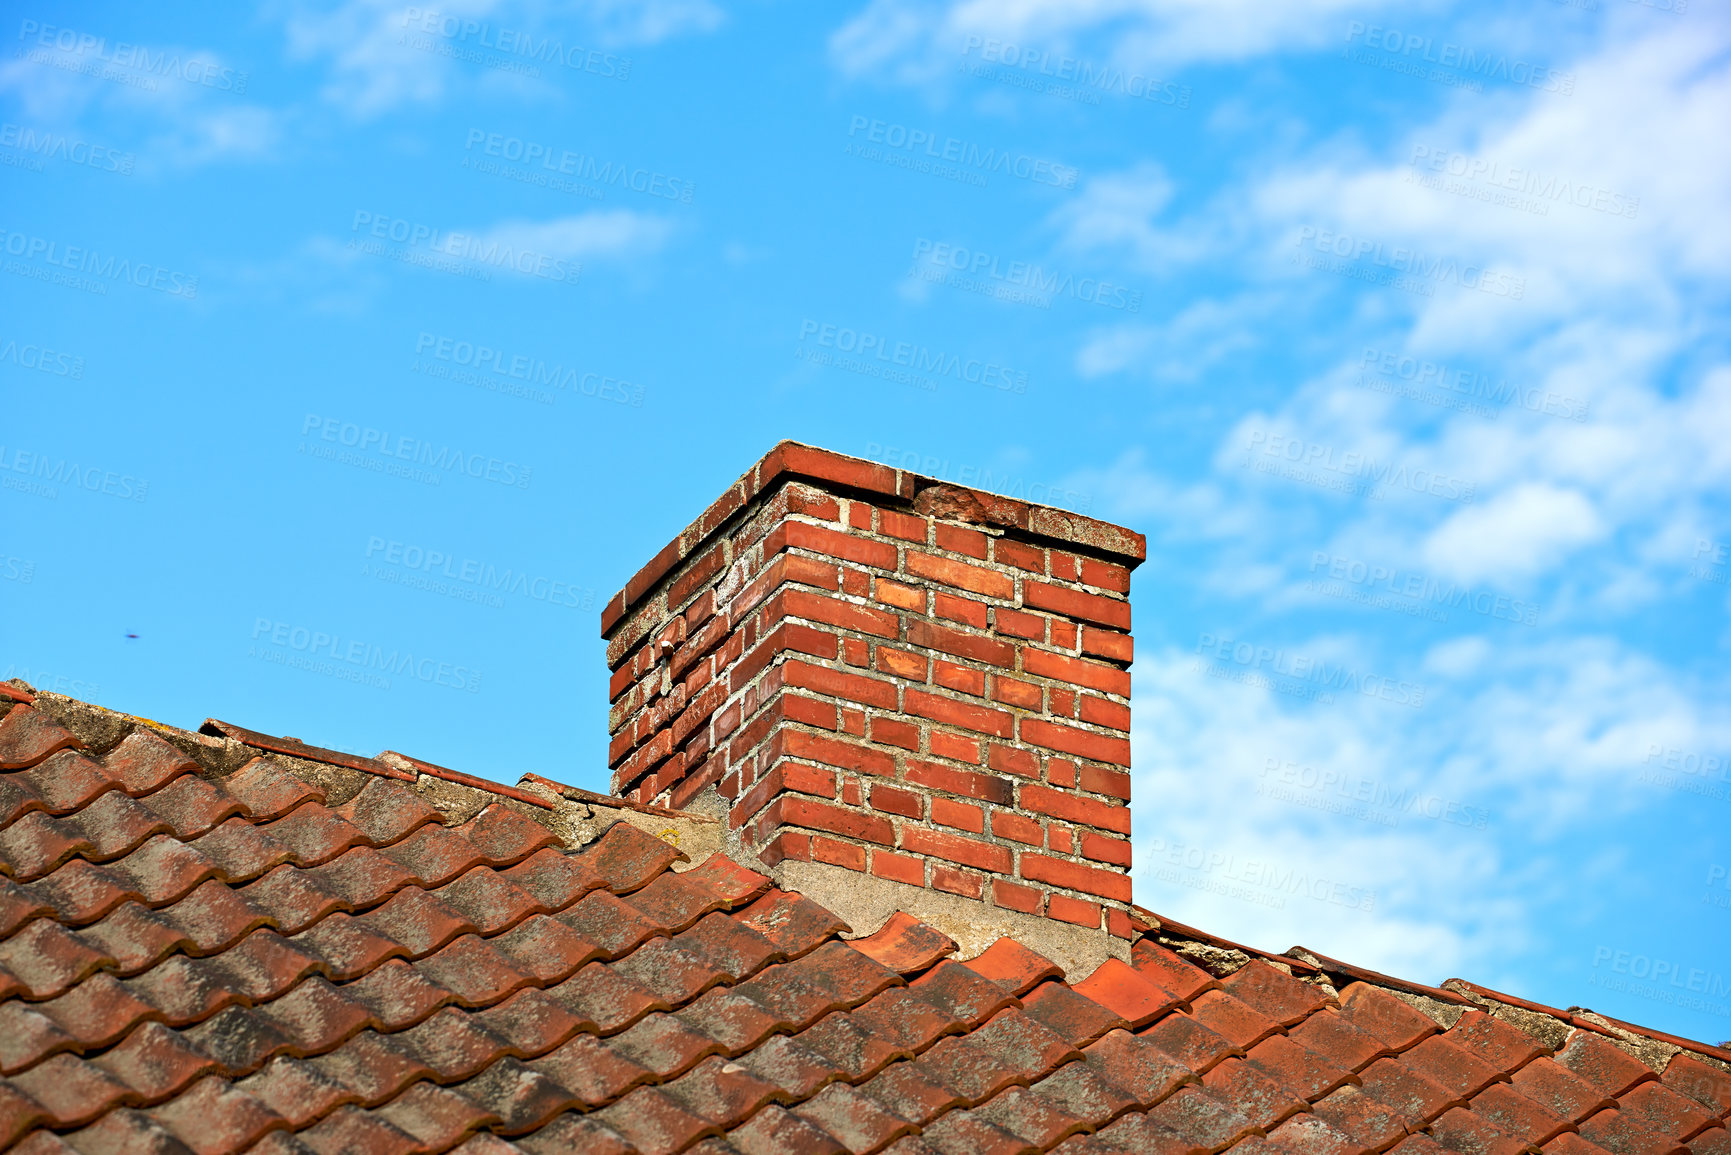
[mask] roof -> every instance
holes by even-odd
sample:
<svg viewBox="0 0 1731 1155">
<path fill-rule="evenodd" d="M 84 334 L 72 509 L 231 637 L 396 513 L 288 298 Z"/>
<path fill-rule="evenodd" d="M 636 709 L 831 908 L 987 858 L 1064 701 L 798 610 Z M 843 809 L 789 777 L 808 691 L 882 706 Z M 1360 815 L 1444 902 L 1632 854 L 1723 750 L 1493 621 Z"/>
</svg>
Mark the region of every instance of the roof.
<svg viewBox="0 0 1731 1155">
<path fill-rule="evenodd" d="M 465 1152 L 932 1153 L 1097 1152 L 1458 1155 L 1731 1155 L 1731 1053 L 1578 1011 L 1551 1009 L 1454 981 L 1440 988 L 1402 982 L 1301 950 L 1272 955 L 1149 915 L 1129 954 L 1072 983 L 1049 961 L 1008 938 L 965 960 L 946 936 L 902 914 L 861 938 L 833 913 L 719 853 L 692 856 L 648 831 L 671 816 L 528 778 L 513 789 L 395 754 L 368 760 L 211 722 L 200 735 L 3 684 L 0 691 L 0 1146 L 23 1152 Z"/>
</svg>

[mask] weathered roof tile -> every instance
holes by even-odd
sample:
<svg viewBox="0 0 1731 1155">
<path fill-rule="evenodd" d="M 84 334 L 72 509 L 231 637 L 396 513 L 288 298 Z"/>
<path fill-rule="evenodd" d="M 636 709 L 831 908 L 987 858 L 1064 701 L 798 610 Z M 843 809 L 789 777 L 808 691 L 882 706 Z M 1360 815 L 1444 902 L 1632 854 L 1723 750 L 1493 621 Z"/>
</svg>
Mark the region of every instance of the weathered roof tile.
<svg viewBox="0 0 1731 1155">
<path fill-rule="evenodd" d="M 843 919 L 720 854 L 678 873 L 685 854 L 631 822 L 615 822 L 584 849 L 564 848 L 521 794 L 506 792 L 452 826 L 406 769 L 236 730 L 225 737 L 267 751 L 230 774 L 203 769 L 156 733 L 136 726 L 105 754 L 85 749 L 37 705 L 0 706 L 0 995 L 0 1144 L 31 1155 L 252 1150 L 258 1155 L 451 1149 L 469 1155 L 579 1150 L 744 1155 L 820 1152 L 974 1155 L 1049 1151 L 1173 1155 L 1515 1155 L 1541 1144 L 1550 1155 L 1730 1155 L 1731 1079 L 1712 1048 L 1684 1049 L 1659 1074 L 1571 1011 L 1552 1016 L 1575 1030 L 1558 1050 L 1476 1007 L 1446 1031 L 1389 990 L 1424 994 L 1344 965 L 1290 958 L 1296 974 L 1346 976 L 1337 1007 L 1329 988 L 1283 972 L 1283 957 L 1257 956 L 1220 978 L 1186 960 L 1188 928 L 1165 927 L 1073 984 L 1047 959 L 1007 937 L 966 961 L 948 936 L 902 913 L 855 941 Z M 327 759 L 338 776 L 328 795 L 278 758 Z"/>
</svg>

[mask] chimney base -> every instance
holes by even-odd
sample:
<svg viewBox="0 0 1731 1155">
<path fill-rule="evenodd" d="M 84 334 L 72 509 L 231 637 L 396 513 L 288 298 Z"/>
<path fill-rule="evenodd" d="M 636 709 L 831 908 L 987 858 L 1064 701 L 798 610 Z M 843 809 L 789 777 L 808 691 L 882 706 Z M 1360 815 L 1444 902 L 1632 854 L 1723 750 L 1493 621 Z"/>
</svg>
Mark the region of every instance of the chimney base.
<svg viewBox="0 0 1731 1155">
<path fill-rule="evenodd" d="M 1078 983 L 1110 957 L 1128 962 L 1130 941 L 1101 930 L 1063 923 L 1050 918 L 987 905 L 975 899 L 867 875 L 825 863 L 788 860 L 769 872 L 782 888 L 805 895 L 847 922 L 857 936 L 874 932 L 899 910 L 951 937 L 960 947 L 957 958 L 973 958 L 1001 937 L 1009 937 L 1058 964 L 1069 981 Z"/>
</svg>

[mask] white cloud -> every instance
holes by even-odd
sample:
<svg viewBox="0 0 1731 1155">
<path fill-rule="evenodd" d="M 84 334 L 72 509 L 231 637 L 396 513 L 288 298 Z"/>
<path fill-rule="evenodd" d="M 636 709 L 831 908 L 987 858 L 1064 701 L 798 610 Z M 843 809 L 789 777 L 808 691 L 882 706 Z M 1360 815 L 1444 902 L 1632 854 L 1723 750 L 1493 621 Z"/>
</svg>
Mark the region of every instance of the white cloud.
<svg viewBox="0 0 1731 1155">
<path fill-rule="evenodd" d="M 1557 564 L 1583 546 L 1599 541 L 1606 534 L 1606 526 L 1591 502 L 1577 491 L 1530 481 L 1516 486 L 1483 503 L 1457 512 L 1430 534 L 1423 547 L 1424 560 L 1437 572 L 1468 582 L 1490 581 L 1503 584 L 1524 580 Z"/>
<path fill-rule="evenodd" d="M 0 63 L 0 93 L 11 93 L 34 130 L 78 136 L 100 134 L 106 146 L 138 155 L 137 172 L 147 173 L 164 166 L 193 166 L 217 162 L 264 160 L 278 156 L 286 116 L 279 111 L 248 101 L 246 93 L 254 78 L 248 68 L 215 52 L 181 45 L 139 45 L 122 61 L 105 66 L 100 74 L 82 72 L 95 58 L 32 43 L 23 46 L 24 53 Z M 83 127 L 99 120 L 100 130 Z"/>
<path fill-rule="evenodd" d="M 601 260 L 624 261 L 651 255 L 660 250 L 673 233 L 675 224 L 668 218 L 627 210 L 604 210 L 541 221 L 517 219 L 506 220 L 477 233 L 477 243 L 482 249 L 496 243 L 514 250 L 544 253 L 575 260 Z"/>
<path fill-rule="evenodd" d="M 990 40 L 1013 45 L 1020 50 L 1061 52 L 1129 70 L 1151 67 L 1173 68 L 1192 62 L 1242 61 L 1279 50 L 1311 49 L 1344 41 L 1350 18 L 1370 14 L 1385 6 L 1377 0 L 1301 0 L 1273 6 L 1246 0 L 974 0 L 874 0 L 832 35 L 829 52 L 836 67 L 849 76 L 879 75 L 903 83 L 929 83 L 955 71 L 955 62 L 966 47 Z"/>
<path fill-rule="evenodd" d="M 446 0 L 414 20 L 397 0 L 348 0 L 334 7 L 316 6 L 301 0 L 279 0 L 266 10 L 283 22 L 291 60 L 325 60 L 329 73 L 323 92 L 328 101 L 361 118 L 376 116 L 403 104 L 440 104 L 451 91 L 474 87 L 539 85 L 562 70 L 537 51 L 550 43 L 566 50 L 577 48 L 615 50 L 651 45 L 676 36 L 712 32 L 724 22 L 724 13 L 710 0 L 572 0 L 568 2 L 531 3 L 508 0 Z M 453 58 L 458 50 L 474 52 L 487 61 L 514 63 L 539 70 L 537 75 Z M 526 56 L 482 45 L 499 41 L 502 30 L 514 44 L 537 46 Z M 570 79 L 614 83 L 618 80 L 571 72 Z"/>
<path fill-rule="evenodd" d="M 1550 895 L 1539 883 L 1555 871 L 1545 864 L 1564 839 L 1608 840 L 1631 812 L 1663 805 L 1673 794 L 1640 778 L 1654 747 L 1717 751 L 1731 741 L 1731 720 L 1697 701 L 1695 687 L 1643 656 L 1605 638 L 1517 644 L 1468 636 L 1434 647 L 1418 670 L 1394 669 L 1376 653 L 1324 638 L 1294 640 L 1288 653 L 1334 653 L 1357 668 L 1426 685 L 1424 709 L 1413 710 L 1348 691 L 1324 704 L 1200 673 L 1190 646 L 1139 651 L 1135 671 L 1135 839 L 1138 858 L 1137 901 L 1184 922 L 1273 950 L 1300 943 L 1338 958 L 1433 983 L 1456 973 L 1495 983 Z M 1282 889 L 1295 876 L 1376 894 L 1373 912 Z M 1612 903 L 1638 880 L 1625 871 L 1594 885 Z M 1279 636 L 1256 641 L 1282 647 Z"/>
</svg>

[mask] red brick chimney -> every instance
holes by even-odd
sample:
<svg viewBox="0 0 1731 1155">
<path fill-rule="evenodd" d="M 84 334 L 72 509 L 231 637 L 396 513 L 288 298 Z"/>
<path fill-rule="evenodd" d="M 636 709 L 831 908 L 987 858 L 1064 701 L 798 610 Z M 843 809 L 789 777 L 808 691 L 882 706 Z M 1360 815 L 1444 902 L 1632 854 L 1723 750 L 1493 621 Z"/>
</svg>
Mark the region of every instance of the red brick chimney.
<svg viewBox="0 0 1731 1155">
<path fill-rule="evenodd" d="M 726 809 L 741 848 L 778 872 L 795 872 L 805 893 L 868 895 L 880 909 L 918 909 L 921 892 L 952 895 L 949 920 L 1036 931 L 1051 920 L 1122 940 L 1130 935 L 1130 570 L 1146 557 L 1143 535 L 1063 510 L 1028 504 L 789 441 L 775 447 L 628 582 L 601 614 L 610 678 L 613 790 L 637 802 Z"/>
</svg>

